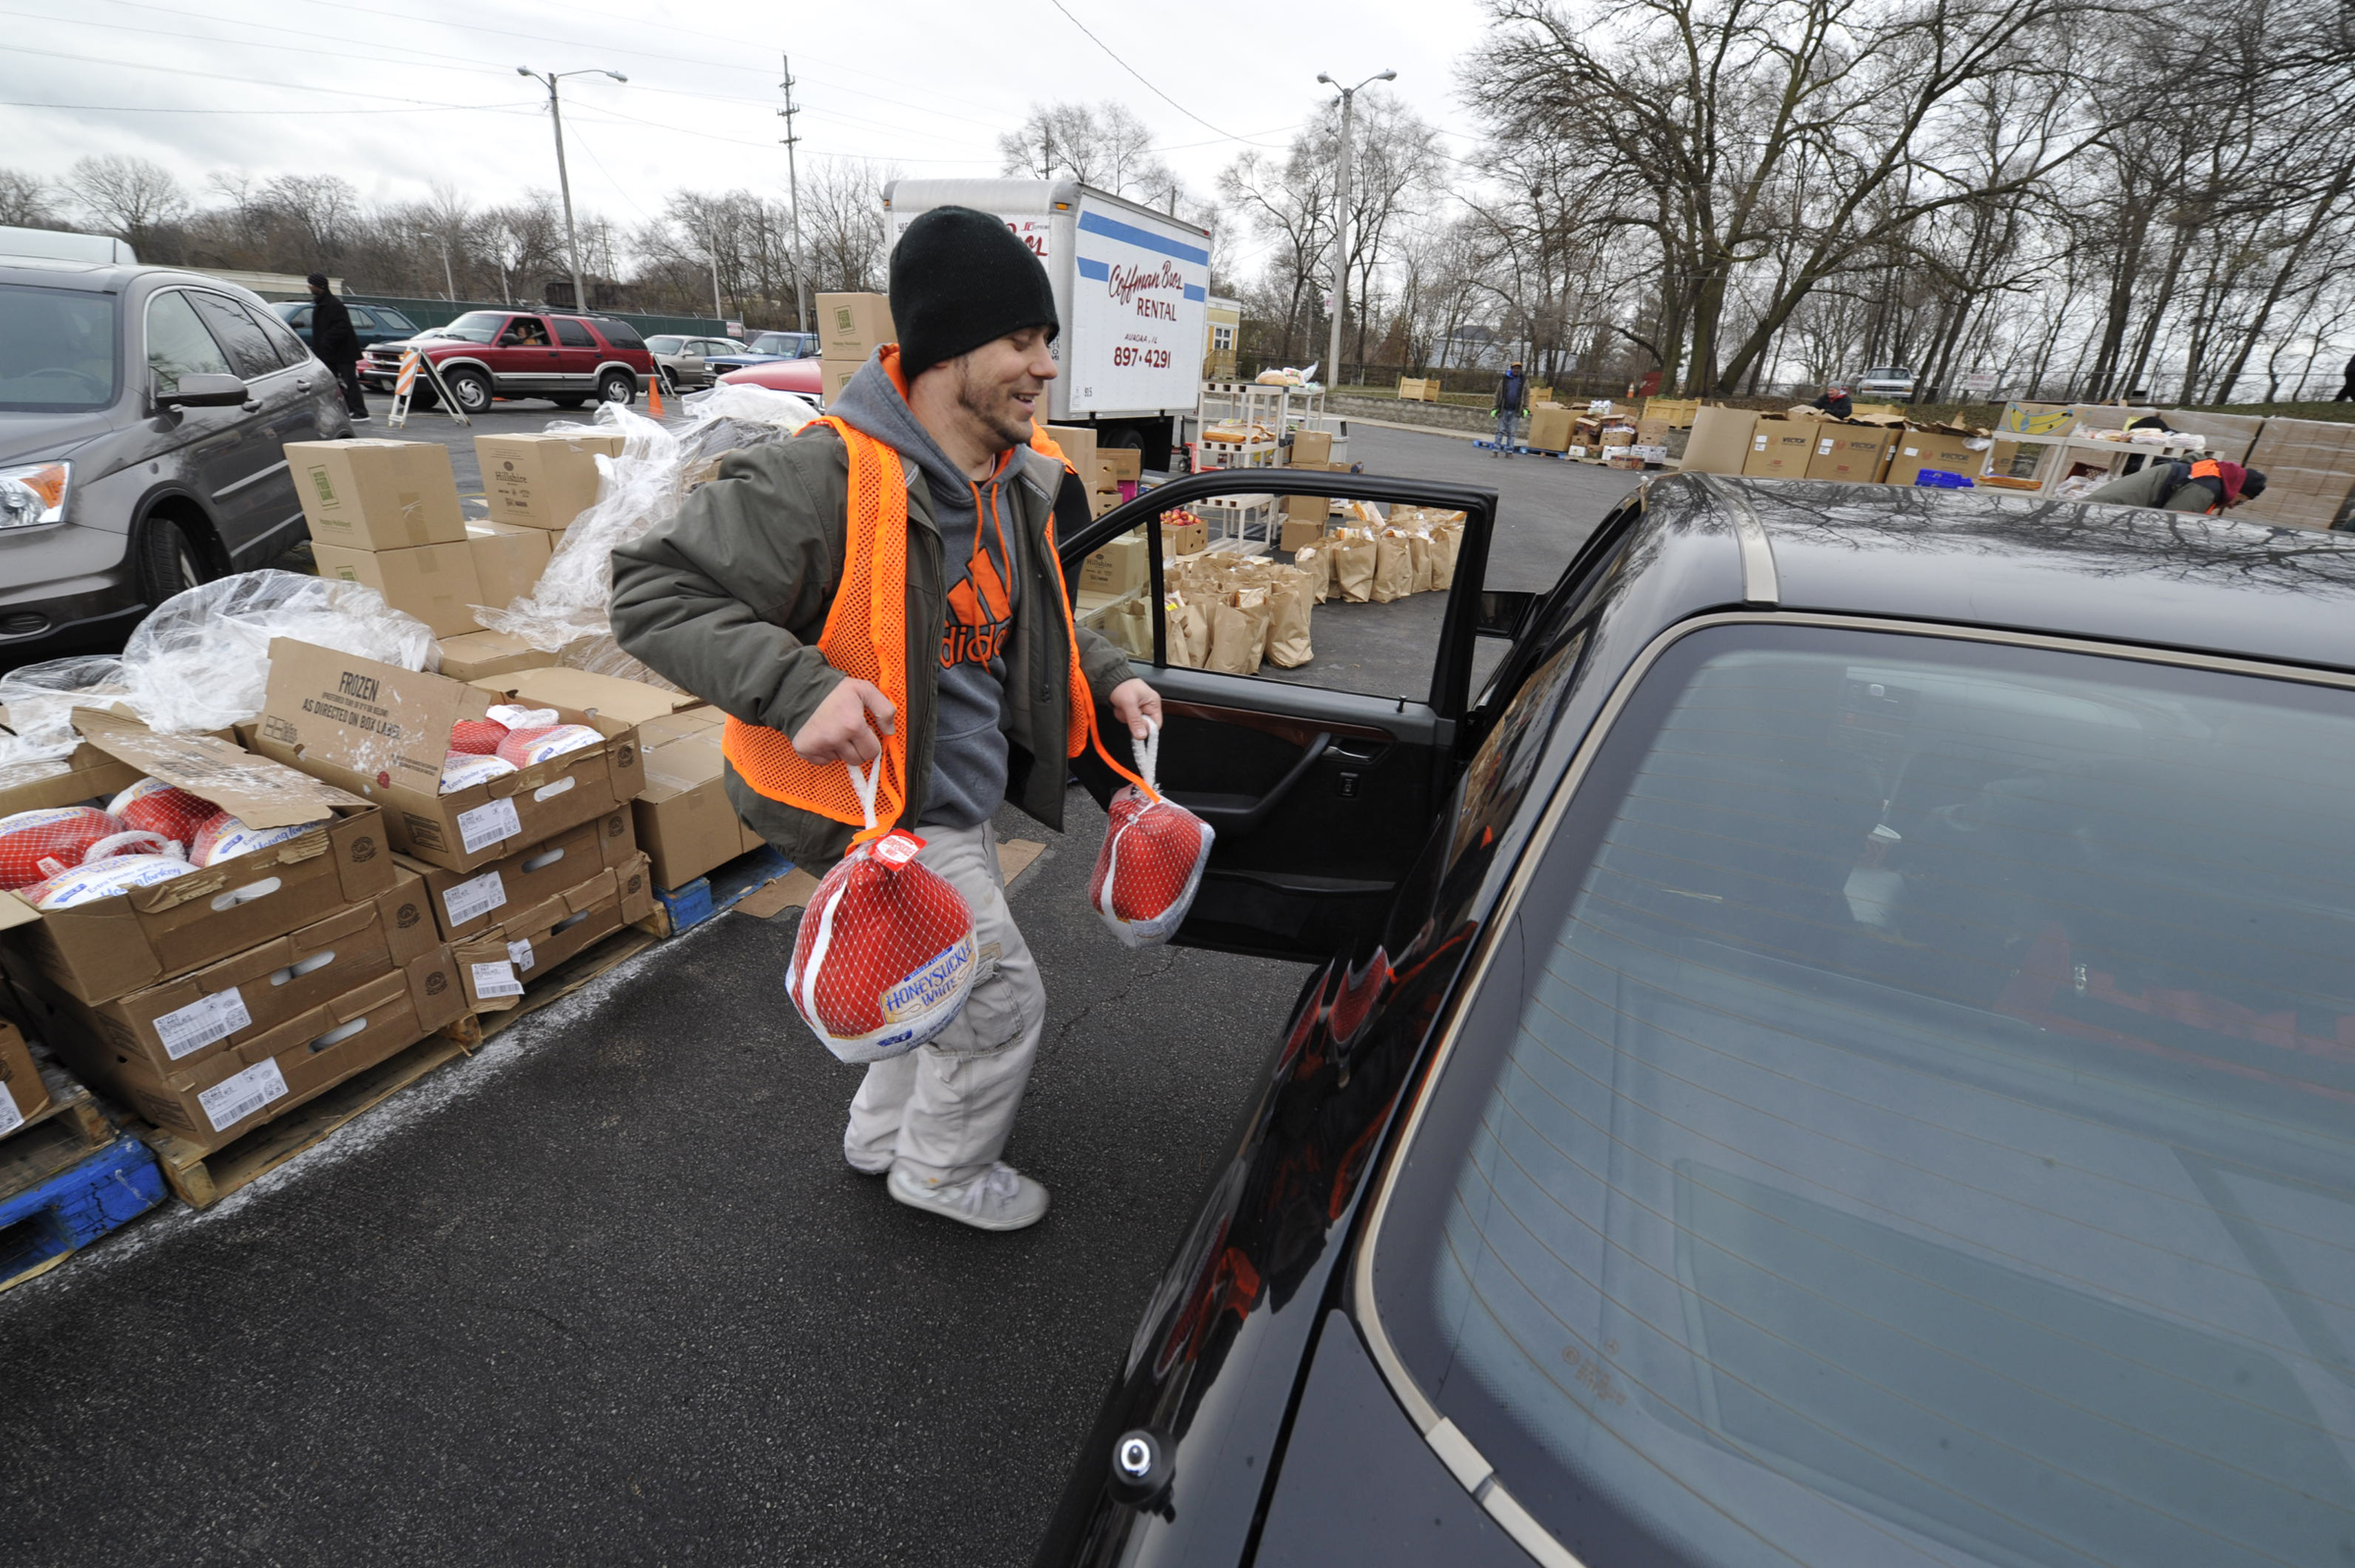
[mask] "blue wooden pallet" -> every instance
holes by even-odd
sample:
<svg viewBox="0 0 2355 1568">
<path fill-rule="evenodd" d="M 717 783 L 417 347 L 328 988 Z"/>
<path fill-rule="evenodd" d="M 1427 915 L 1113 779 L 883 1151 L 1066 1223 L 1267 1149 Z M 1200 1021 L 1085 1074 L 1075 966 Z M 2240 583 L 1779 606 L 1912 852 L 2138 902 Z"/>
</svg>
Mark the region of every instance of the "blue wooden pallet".
<svg viewBox="0 0 2355 1568">
<path fill-rule="evenodd" d="M 794 868 L 792 863 L 771 847 L 763 846 L 739 857 L 677 889 L 654 888 L 655 896 L 670 915 L 673 935 L 723 913 L 749 894 Z"/>
<path fill-rule="evenodd" d="M 166 1194 L 165 1180 L 152 1152 L 136 1138 L 122 1138 L 65 1170 L 0 1201 L 0 1291 L 37 1276 L 75 1252 L 161 1202 Z"/>
</svg>

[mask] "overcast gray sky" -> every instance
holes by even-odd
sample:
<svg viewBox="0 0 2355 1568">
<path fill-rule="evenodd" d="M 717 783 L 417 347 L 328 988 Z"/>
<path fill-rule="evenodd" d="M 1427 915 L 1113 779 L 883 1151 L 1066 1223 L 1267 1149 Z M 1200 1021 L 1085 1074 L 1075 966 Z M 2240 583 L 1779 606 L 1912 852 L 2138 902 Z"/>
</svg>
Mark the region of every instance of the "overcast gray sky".
<svg viewBox="0 0 2355 1568">
<path fill-rule="evenodd" d="M 873 5 L 760 4 L 743 0 L 580 0 L 560 7 L 518 0 L 0 0 L 14 69 L 0 89 L 0 164 L 54 178 L 90 153 L 154 158 L 198 189 L 212 172 L 341 174 L 370 200 L 422 196 L 440 179 L 481 203 L 555 180 L 543 92 L 514 69 L 618 69 L 629 83 L 583 77 L 562 84 L 575 201 L 628 225 L 656 213 L 667 190 L 784 187 L 778 55 L 792 53 L 804 152 L 893 160 L 908 174 L 995 175 L 995 140 L 1038 100 L 1118 98 L 1148 122 L 1169 162 L 1202 195 L 1244 138 L 1281 146 L 1318 101 L 1320 70 L 1348 82 L 1390 67 L 1403 96 L 1466 151 L 1471 124 L 1453 93 L 1452 67 L 1481 27 L 1476 0 L 1297 0 L 1290 4 L 1130 4 L 1063 0 L 1073 16 L 1146 79 L 1129 74 L 1048 0 L 889 0 Z"/>
</svg>

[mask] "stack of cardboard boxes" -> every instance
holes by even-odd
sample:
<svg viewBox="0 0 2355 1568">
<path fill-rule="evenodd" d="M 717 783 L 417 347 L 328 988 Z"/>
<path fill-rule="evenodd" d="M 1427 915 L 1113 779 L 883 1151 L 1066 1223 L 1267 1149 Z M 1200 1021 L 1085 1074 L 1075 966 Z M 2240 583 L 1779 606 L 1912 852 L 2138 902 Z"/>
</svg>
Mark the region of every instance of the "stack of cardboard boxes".
<svg viewBox="0 0 2355 1568">
<path fill-rule="evenodd" d="M 877 293 L 820 293 L 815 296 L 816 325 L 820 342 L 823 398 L 830 404 L 879 345 L 896 341 L 897 336 L 886 295 Z"/>
<path fill-rule="evenodd" d="M 1328 495 L 1286 495 L 1280 497 L 1284 510 L 1279 549 L 1287 555 L 1302 548 L 1320 543 L 1330 525 L 1334 502 Z M 1312 471 L 1345 471 L 1346 465 L 1331 461 L 1333 439 L 1332 433 L 1301 430 L 1292 434 L 1288 467 Z"/>
<path fill-rule="evenodd" d="M 470 1008 L 485 1012 L 513 1007 L 530 981 L 602 937 L 653 914 L 652 877 L 635 840 L 632 804 L 646 778 L 636 724 L 652 687 L 549 667 L 464 684 L 281 638 L 272 646 L 272 669 L 255 750 L 326 782 L 368 794 L 383 807 L 383 827 L 400 868 L 420 877 L 441 938 L 459 945 L 455 968 Z M 461 790 L 441 793 L 441 772 L 453 723 L 480 717 L 498 701 L 555 709 L 559 722 L 596 727 L 604 741 Z M 654 694 L 666 704 L 692 704 L 676 694 Z"/>
<path fill-rule="evenodd" d="M 2243 463 L 2267 475 L 2267 488 L 2261 496 L 2234 511 L 2233 515 L 2248 521 L 2327 530 L 2340 521 L 2355 521 L 2355 424 L 2268 418 L 2255 435 Z"/>
<path fill-rule="evenodd" d="M 1846 421 L 1712 407 L 1701 407 L 1694 421 L 1683 460 L 1684 471 L 1740 474 L 1756 477 L 1912 485 L 1923 470 L 1974 474 L 1985 460 L 1988 439 L 1960 428 L 1915 426 L 1881 419 Z"/>
<path fill-rule="evenodd" d="M 13 893 L 0 893 L 1 955 L 21 999 L 50 1044 L 75 1071 L 199 1154 L 219 1148 L 464 1017 L 466 1006 L 451 953 L 425 907 L 426 887 L 388 851 L 388 813 L 370 800 L 254 757 L 221 736 L 158 735 L 112 713 L 83 711 L 76 719 L 94 759 L 69 776 L 101 789 L 143 776 L 162 779 L 230 810 L 250 825 L 321 824 L 295 838 L 156 885 L 67 909 L 37 912 Z"/>
<path fill-rule="evenodd" d="M 485 601 L 446 449 L 438 444 L 373 439 L 288 444 L 284 448 L 302 501 L 319 575 L 361 583 L 381 593 L 391 606 L 419 618 L 440 637 L 474 630 L 474 606 Z"/>
</svg>

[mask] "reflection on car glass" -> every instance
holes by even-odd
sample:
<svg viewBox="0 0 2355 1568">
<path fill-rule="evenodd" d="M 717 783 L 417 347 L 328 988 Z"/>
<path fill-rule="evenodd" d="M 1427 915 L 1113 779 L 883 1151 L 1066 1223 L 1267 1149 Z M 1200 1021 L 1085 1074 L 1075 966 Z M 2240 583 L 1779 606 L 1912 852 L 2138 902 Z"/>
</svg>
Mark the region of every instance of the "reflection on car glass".
<svg viewBox="0 0 2355 1568">
<path fill-rule="evenodd" d="M 229 362 L 183 292 L 176 289 L 159 293 L 150 300 L 146 314 L 148 363 L 155 376 L 157 392 L 175 392 L 182 377 L 198 374 L 232 374 Z"/>
<path fill-rule="evenodd" d="M 0 287 L 0 409 L 15 411 L 71 411 L 103 407 L 113 401 L 116 386 L 115 306 L 108 296 L 47 288 Z"/>
<path fill-rule="evenodd" d="M 2355 761 L 2355 696 L 2330 689 L 2047 652 L 1856 636 L 1870 652 L 1671 652 L 1604 749 L 1565 826 L 1558 929 L 1530 933 L 1534 979 L 1452 1170 L 1440 1232 L 1422 1248 L 1419 1374 L 1516 1497 L 1609 1496 L 1677 1556 L 1717 1564 L 2177 1564 L 2329 1562 L 2355 1517 L 2355 1232 L 2348 1228 L 2355 1150 L 2355 824 L 2328 810 Z"/>
</svg>

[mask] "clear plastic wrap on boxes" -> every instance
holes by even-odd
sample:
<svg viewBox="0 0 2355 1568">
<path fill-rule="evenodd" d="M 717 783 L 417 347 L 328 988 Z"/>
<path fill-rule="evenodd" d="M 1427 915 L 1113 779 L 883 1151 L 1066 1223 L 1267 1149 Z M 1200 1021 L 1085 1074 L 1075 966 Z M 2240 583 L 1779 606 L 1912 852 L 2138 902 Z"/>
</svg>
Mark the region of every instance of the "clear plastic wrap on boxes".
<svg viewBox="0 0 2355 1568">
<path fill-rule="evenodd" d="M 602 638 L 609 644 L 610 555 L 674 514 L 696 473 L 725 451 L 788 439 L 817 415 L 814 406 L 798 395 L 747 385 L 723 385 L 685 400 L 690 422 L 672 430 L 617 404 L 601 405 L 596 425 L 558 422 L 550 431 L 622 435 L 625 448 L 618 457 L 598 455 L 601 483 L 598 500 L 567 527 L 532 594 L 500 607 L 478 607 L 476 619 L 484 627 L 513 636 L 544 652 L 556 653 L 583 639 Z"/>
<path fill-rule="evenodd" d="M 87 655 L 48 660 L 0 674 L 0 708 L 6 708 L 6 728 L 0 728 L 0 790 L 68 772 L 67 759 L 80 742 L 71 723 L 71 710 L 78 706 L 103 706 L 128 696 L 122 659 L 112 656 Z"/>
</svg>

